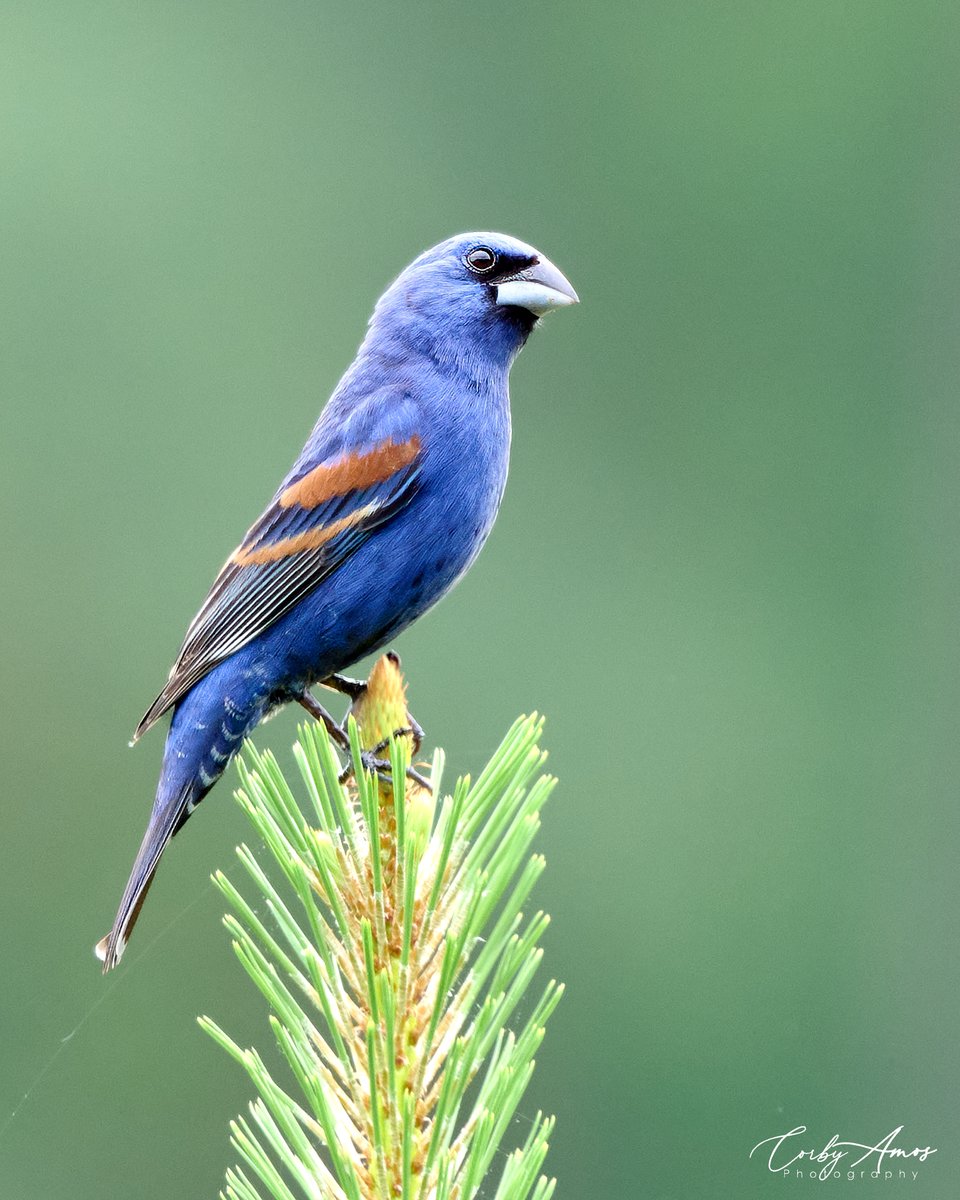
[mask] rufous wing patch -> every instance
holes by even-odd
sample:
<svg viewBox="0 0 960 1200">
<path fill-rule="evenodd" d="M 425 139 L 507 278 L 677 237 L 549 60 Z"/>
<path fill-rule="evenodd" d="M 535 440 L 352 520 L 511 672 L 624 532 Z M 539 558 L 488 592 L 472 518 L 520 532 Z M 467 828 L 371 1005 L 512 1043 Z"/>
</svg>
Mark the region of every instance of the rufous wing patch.
<svg viewBox="0 0 960 1200">
<path fill-rule="evenodd" d="M 364 489 L 386 481 L 397 471 L 410 465 L 420 452 L 420 438 L 415 435 L 404 442 L 385 441 L 372 450 L 364 453 L 351 452 L 336 462 L 321 464 L 284 490 L 279 497 L 279 504 L 283 509 L 297 505 L 308 510 L 354 490 Z"/>
<path fill-rule="evenodd" d="M 231 557 L 231 561 L 242 567 L 267 564 L 307 550 L 316 550 L 347 529 L 361 523 L 375 512 L 379 506 L 375 502 L 357 509 L 344 517 L 317 528 L 273 542 L 267 542 L 252 546 L 241 545 Z"/>
</svg>

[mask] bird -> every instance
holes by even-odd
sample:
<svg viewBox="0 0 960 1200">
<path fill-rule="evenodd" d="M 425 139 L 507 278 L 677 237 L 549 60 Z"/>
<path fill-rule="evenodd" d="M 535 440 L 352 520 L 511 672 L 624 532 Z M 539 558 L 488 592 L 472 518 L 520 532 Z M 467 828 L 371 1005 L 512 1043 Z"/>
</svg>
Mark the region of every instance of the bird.
<svg viewBox="0 0 960 1200">
<path fill-rule="evenodd" d="M 421 253 L 392 283 L 377 302 L 357 354 L 324 407 L 302 450 L 271 500 L 223 566 L 187 632 L 167 682 L 136 728 L 134 742 L 172 709 L 155 801 L 112 927 L 95 949 L 105 974 L 119 963 L 164 849 L 225 770 L 256 725 L 288 702 L 298 702 L 325 723 L 335 725 L 309 689 L 323 682 L 355 698 L 362 685 L 341 675 L 345 668 L 385 645 L 439 600 L 469 569 L 494 524 L 507 479 L 511 429 L 508 377 L 513 361 L 544 313 L 579 302 L 577 293 L 559 269 L 535 248 L 503 233 L 479 232 L 456 235 Z"/>
</svg>

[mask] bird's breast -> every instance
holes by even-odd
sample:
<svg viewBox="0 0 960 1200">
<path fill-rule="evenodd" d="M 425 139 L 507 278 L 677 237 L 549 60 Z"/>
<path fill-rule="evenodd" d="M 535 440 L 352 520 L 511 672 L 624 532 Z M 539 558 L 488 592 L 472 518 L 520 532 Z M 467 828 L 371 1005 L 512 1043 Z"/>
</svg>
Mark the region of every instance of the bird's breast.
<svg viewBox="0 0 960 1200">
<path fill-rule="evenodd" d="M 505 394 L 501 397 L 473 397 L 474 404 L 462 402 L 453 406 L 433 436 L 425 436 L 422 489 L 424 533 L 434 539 L 445 540 L 460 547 L 468 565 L 489 533 L 503 497 L 508 471 L 510 440 L 509 408 Z"/>
</svg>

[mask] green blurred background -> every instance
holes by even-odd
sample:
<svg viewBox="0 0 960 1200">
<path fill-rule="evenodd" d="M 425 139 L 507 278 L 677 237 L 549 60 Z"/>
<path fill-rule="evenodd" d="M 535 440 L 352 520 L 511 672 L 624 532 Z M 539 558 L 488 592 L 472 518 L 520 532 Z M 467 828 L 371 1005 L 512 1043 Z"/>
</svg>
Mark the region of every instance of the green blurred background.
<svg viewBox="0 0 960 1200">
<path fill-rule="evenodd" d="M 811 1139 L 875 1140 L 905 1124 L 900 1144 L 940 1147 L 915 1183 L 835 1182 L 852 1194 L 958 1195 L 957 878 L 960 273 L 960 9 L 944 3 L 843 2 L 335 5 L 305 1 L 10 3 L 0 5 L 0 140 L 3 566 L 0 572 L 4 809 L 0 857 L 0 1111 L 0 1192 L 8 1197 L 213 1197 L 232 1158 L 225 1126 L 250 1095 L 246 1081 L 193 1023 L 211 1012 L 242 1040 L 268 1041 L 261 1006 L 232 960 L 209 875 L 246 831 L 223 785 L 169 854 L 121 973 L 102 981 L 90 950 L 109 922 L 152 801 L 162 736 L 125 748 L 218 565 L 275 487 L 357 345 L 374 299 L 419 249 L 463 228 L 500 228 L 534 242 L 569 274 L 583 301 L 539 331 L 515 368 L 513 470 L 500 520 L 478 565 L 449 600 L 399 640 L 416 712 L 455 770 L 477 770 L 518 711 L 545 710 L 552 766 L 563 782 L 542 832 L 549 867 L 537 899 L 553 916 L 545 970 L 568 982 L 514 1137 L 541 1106 L 560 1117 L 549 1162 L 563 1197 L 728 1198 L 808 1194 L 818 1183 L 776 1178 L 747 1153 L 761 1139 L 805 1123 Z M 257 736 L 260 744 L 288 748 L 297 716 L 286 712 Z"/>
</svg>

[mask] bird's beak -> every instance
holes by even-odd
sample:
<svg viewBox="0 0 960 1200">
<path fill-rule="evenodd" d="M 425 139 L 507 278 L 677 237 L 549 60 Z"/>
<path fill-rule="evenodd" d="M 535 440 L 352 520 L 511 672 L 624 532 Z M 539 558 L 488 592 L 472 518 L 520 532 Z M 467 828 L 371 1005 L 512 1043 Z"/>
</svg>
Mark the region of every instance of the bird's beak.
<svg viewBox="0 0 960 1200">
<path fill-rule="evenodd" d="M 496 285 L 496 302 L 500 305 L 511 305 L 524 308 L 538 316 L 550 310 L 579 303 L 578 295 L 564 275 L 547 259 L 541 256 L 535 264 L 519 272 Z"/>
</svg>

